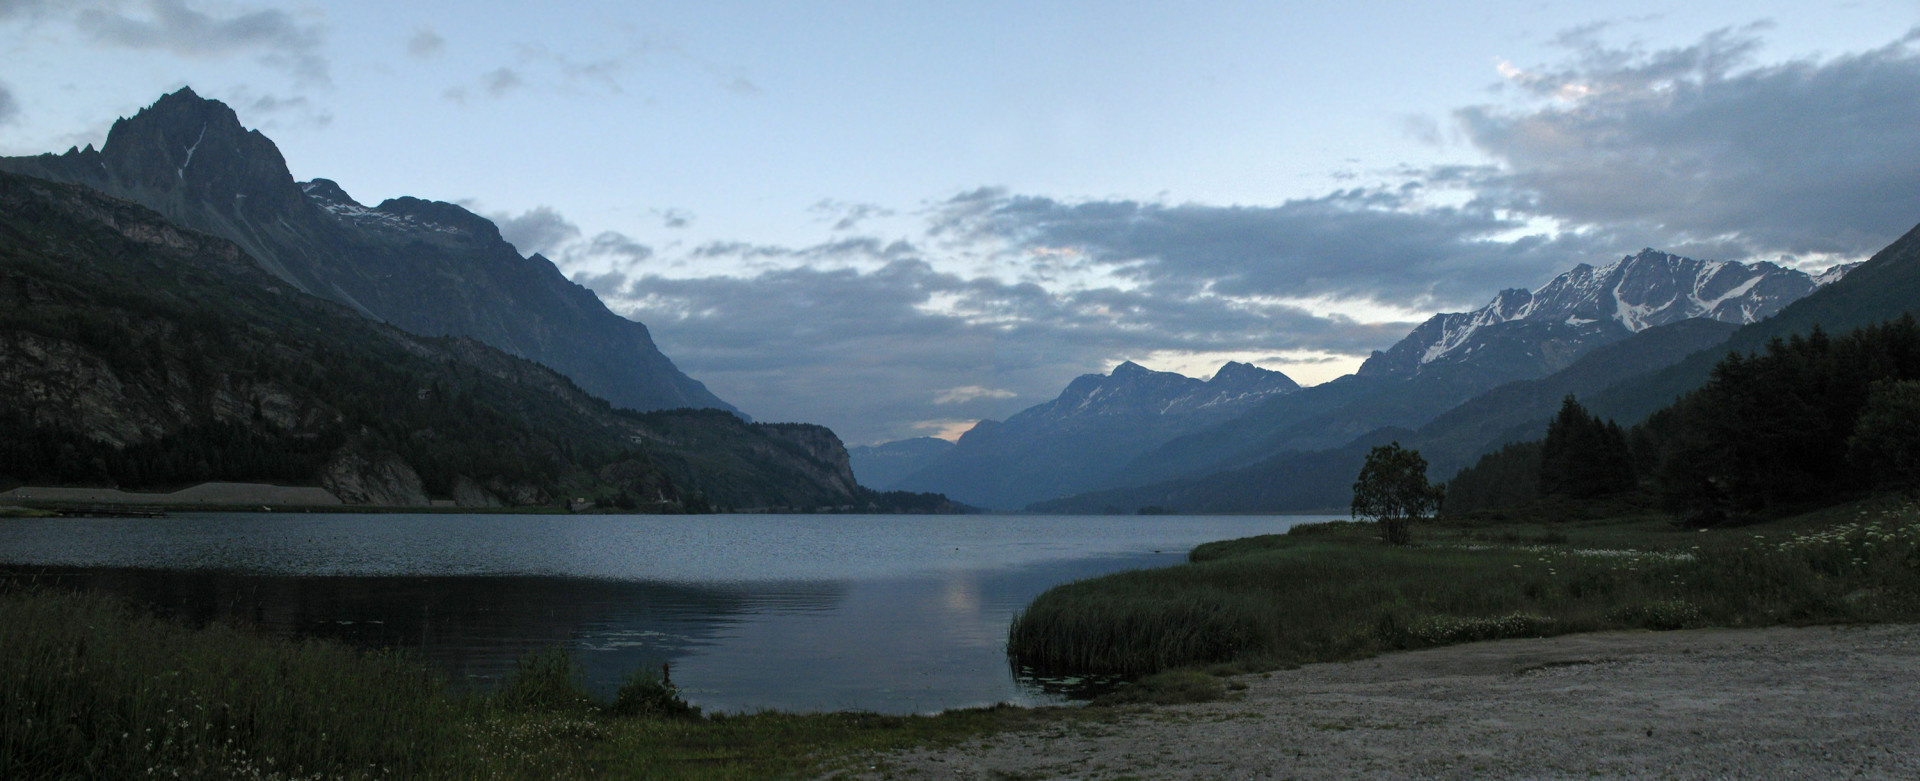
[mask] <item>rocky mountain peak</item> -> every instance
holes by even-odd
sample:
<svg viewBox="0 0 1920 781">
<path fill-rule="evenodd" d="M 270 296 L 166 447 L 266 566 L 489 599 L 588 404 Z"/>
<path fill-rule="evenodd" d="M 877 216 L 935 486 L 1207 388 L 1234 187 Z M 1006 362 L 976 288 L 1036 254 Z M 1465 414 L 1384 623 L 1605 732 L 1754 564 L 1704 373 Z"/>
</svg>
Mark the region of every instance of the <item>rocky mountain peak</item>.
<svg viewBox="0 0 1920 781">
<path fill-rule="evenodd" d="M 332 180 L 323 178 L 317 178 L 307 182 L 300 183 L 300 187 L 305 195 L 325 205 L 337 205 L 364 208 L 361 204 L 346 193 L 342 187 Z"/>
<path fill-rule="evenodd" d="M 252 215 L 278 214 L 304 206 L 304 199 L 276 145 L 263 134 L 245 128 L 233 110 L 220 101 L 201 98 L 188 87 L 164 96 L 132 117 L 116 120 L 99 155 L 104 173 L 121 187 L 154 193 L 181 192 L 180 197 L 218 205 L 231 212 Z"/>
<path fill-rule="evenodd" d="M 1486 306 L 1473 312 L 1436 314 L 1389 350 L 1374 353 L 1358 372 L 1362 375 L 1406 375 L 1435 362 L 1463 362 L 1500 341 L 1497 353 L 1524 356 L 1554 370 L 1589 347 L 1650 328 L 1692 318 L 1706 318 L 1741 325 L 1765 319 L 1819 286 L 1809 274 L 1768 262 L 1748 263 L 1694 259 L 1645 248 L 1602 267 L 1581 263 L 1535 290 L 1504 289 Z"/>
<path fill-rule="evenodd" d="M 1209 386 L 1220 387 L 1261 388 L 1276 390 L 1294 390 L 1299 388 L 1298 384 L 1282 372 L 1265 369 L 1245 362 L 1229 361 L 1220 368 L 1208 382 Z"/>
</svg>

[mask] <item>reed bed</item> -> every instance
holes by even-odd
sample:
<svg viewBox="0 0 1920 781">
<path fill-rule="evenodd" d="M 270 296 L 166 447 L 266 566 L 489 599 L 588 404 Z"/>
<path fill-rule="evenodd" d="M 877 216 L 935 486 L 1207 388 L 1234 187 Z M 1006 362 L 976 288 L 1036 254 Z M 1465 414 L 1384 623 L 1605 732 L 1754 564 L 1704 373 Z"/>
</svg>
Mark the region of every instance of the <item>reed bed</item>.
<svg viewBox="0 0 1920 781">
<path fill-rule="evenodd" d="M 1044 593 L 1017 616 L 1009 631 L 1009 653 L 1016 665 L 1042 673 L 1138 677 L 1173 668 L 1225 664 L 1252 669 L 1357 658 L 1388 651 L 1488 639 L 1611 629 L 1861 622 L 1920 618 L 1920 507 L 1882 501 L 1756 527 L 1698 532 L 1642 525 L 1625 528 L 1588 524 L 1541 532 L 1530 538 L 1555 542 L 1497 542 L 1530 539 L 1508 528 L 1497 535 L 1471 529 L 1428 529 L 1422 544 L 1401 548 L 1382 546 L 1368 526 L 1346 523 L 1297 527 L 1288 533 L 1213 544 L 1196 549 L 1185 566 L 1123 573 L 1067 584 Z"/>
</svg>

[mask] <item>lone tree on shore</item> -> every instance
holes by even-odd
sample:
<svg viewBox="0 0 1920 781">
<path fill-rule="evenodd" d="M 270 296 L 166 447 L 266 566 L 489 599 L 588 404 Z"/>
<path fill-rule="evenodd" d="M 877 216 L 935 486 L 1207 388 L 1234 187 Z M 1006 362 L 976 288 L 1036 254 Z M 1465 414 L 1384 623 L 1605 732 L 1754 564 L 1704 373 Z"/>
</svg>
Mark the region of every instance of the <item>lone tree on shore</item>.
<svg viewBox="0 0 1920 781">
<path fill-rule="evenodd" d="M 1356 518 L 1370 518 L 1379 522 L 1383 540 L 1390 545 L 1405 545 L 1411 542 L 1411 522 L 1432 516 L 1440 506 L 1444 494 L 1442 486 L 1430 484 L 1426 478 L 1427 462 L 1417 451 L 1405 449 L 1395 442 L 1371 450 L 1355 484 L 1351 515 Z"/>
</svg>

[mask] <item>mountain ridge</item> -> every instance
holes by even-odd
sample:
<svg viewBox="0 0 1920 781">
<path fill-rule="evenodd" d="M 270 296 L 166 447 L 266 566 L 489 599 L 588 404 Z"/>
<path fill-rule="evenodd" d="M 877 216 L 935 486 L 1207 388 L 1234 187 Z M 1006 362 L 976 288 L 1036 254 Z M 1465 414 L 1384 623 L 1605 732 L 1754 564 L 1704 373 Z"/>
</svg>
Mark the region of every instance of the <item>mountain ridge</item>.
<svg viewBox="0 0 1920 781">
<path fill-rule="evenodd" d="M 401 196 L 368 209 L 330 179 L 296 183 L 276 145 L 261 132 L 245 128 L 231 108 L 182 88 L 134 115 L 115 122 L 102 149 L 71 149 L 66 154 L 0 158 L 0 170 L 84 186 L 152 208 L 176 224 L 233 241 L 269 273 L 301 291 L 345 305 L 369 317 L 424 336 L 466 336 L 554 368 L 615 405 L 639 410 L 703 407 L 734 410 L 659 352 L 645 326 L 611 312 L 591 291 L 567 279 L 543 256 L 522 257 L 488 220 L 454 204 Z"/>
<path fill-rule="evenodd" d="M 1086 374 L 1073 379 L 1056 398 L 1028 408 L 1002 421 L 982 420 L 929 464 L 890 486 L 906 490 L 942 493 L 969 505 L 1016 509 L 1036 500 L 1090 487 L 1117 465 L 1183 432 L 1228 419 L 1267 398 L 1297 392 L 1300 386 L 1283 373 L 1231 361 L 1207 380 L 1148 369 L 1127 360 L 1106 374 Z"/>
</svg>

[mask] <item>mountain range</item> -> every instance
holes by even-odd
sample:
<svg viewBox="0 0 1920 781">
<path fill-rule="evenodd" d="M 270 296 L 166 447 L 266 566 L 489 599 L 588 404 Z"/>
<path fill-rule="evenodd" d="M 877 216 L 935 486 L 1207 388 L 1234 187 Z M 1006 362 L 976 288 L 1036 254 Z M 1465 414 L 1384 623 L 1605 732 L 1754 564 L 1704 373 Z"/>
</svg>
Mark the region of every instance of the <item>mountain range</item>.
<svg viewBox="0 0 1920 781">
<path fill-rule="evenodd" d="M 1504 384 L 1450 410 L 1417 429 L 1382 427 L 1335 448 L 1282 453 L 1205 475 L 1093 492 L 1039 503 L 1032 509 L 1049 512 L 1127 511 L 1150 505 L 1190 512 L 1276 511 L 1339 508 L 1349 499 L 1348 485 L 1372 446 L 1394 441 L 1432 455 L 1429 474 L 1440 480 L 1506 443 L 1539 438 L 1562 398 L 1572 393 L 1597 412 L 1626 424 L 1634 423 L 1707 381 L 1713 366 L 1730 352 L 1749 353 L 1765 348 L 1771 340 L 1809 333 L 1816 327 L 1838 332 L 1899 317 L 1920 309 L 1920 226 L 1863 263 L 1846 265 L 1810 279 L 1815 285 L 1804 297 L 1733 317 L 1693 317 L 1645 327 L 1625 339 L 1589 351 L 1567 367 L 1544 377 Z"/>
<path fill-rule="evenodd" d="M 463 336 L 558 370 L 588 392 L 626 409 L 734 408 L 685 375 L 655 346 L 645 326 L 611 312 L 591 291 L 570 281 L 543 256 L 522 257 L 492 222 L 454 204 L 401 196 L 366 208 L 328 179 L 296 183 L 276 145 L 259 131 L 244 128 L 230 107 L 184 88 L 113 124 L 102 149 L 71 149 L 64 153 L 0 159 L 0 171 L 83 186 L 154 209 L 175 225 L 230 240 L 282 284 L 422 336 Z"/>
<path fill-rule="evenodd" d="M 1435 315 L 1387 350 L 1374 352 L 1354 374 L 1295 392 L 1264 395 L 1226 418 L 1175 427 L 1160 425 L 1150 416 L 1098 422 L 1173 435 L 1117 460 L 1111 448 L 1079 455 L 1048 440 L 1046 431 L 1033 432 L 972 465 L 956 464 L 961 447 L 900 485 L 980 497 L 977 476 L 983 468 L 999 470 L 1001 483 L 1018 483 L 1016 449 L 1079 460 L 1073 467 L 1050 467 L 1052 473 L 1071 472 L 1093 497 L 1039 506 L 1097 512 L 1128 496 L 1134 505 L 1174 504 L 1165 491 L 1155 501 L 1127 487 L 1158 485 L 1237 470 L 1278 458 L 1298 460 L 1304 454 L 1345 451 L 1352 462 L 1381 431 L 1413 432 L 1438 421 L 1444 433 L 1433 434 L 1437 467 L 1456 468 L 1484 450 L 1514 438 L 1567 392 L 1594 393 L 1623 376 L 1661 368 L 1726 338 L 1737 327 L 1770 318 L 1791 303 L 1848 275 L 1850 265 L 1816 276 L 1774 264 L 1699 260 L 1647 249 L 1598 268 L 1582 263 L 1538 288 L 1504 290 L 1478 311 Z M 1054 481 L 1022 494 L 997 495 L 1002 504 L 1054 489 L 1054 498 L 1071 496 L 1070 485 Z M 1082 443 L 1126 437 L 1108 432 L 1077 431 L 1073 440 Z M 1015 415 L 1048 417 L 1061 402 L 1057 400 Z M 1329 474 L 1347 469 L 1344 461 Z"/>
</svg>

